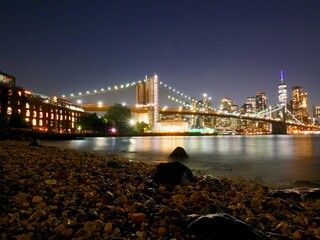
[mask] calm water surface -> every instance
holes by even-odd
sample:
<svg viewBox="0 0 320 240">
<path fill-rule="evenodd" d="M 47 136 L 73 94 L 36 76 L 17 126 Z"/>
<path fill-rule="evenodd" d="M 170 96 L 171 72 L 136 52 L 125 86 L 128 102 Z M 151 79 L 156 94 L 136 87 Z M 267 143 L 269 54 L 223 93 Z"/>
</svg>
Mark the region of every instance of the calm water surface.
<svg viewBox="0 0 320 240">
<path fill-rule="evenodd" d="M 162 162 L 169 161 L 168 156 L 176 147 L 180 146 L 184 148 L 189 155 L 189 159 L 184 161 L 184 164 L 193 169 L 202 170 L 209 174 L 224 175 L 232 175 L 249 179 L 253 179 L 258 176 L 269 182 L 286 183 L 286 184 L 296 180 L 305 180 L 320 181 L 320 135 L 263 135 L 259 136 L 170 136 L 148 137 L 106 137 L 88 138 L 84 140 L 58 141 L 48 141 L 41 143 L 45 145 L 92 151 L 102 154 L 112 153 L 127 157 L 133 160 L 139 160 L 157 162 Z"/>
</svg>

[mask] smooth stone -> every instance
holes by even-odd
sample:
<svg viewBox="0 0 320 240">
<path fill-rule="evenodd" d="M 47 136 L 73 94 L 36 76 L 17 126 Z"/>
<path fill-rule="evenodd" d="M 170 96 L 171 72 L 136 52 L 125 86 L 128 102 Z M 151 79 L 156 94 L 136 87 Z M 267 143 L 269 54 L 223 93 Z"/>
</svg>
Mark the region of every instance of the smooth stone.
<svg viewBox="0 0 320 240">
<path fill-rule="evenodd" d="M 169 184 L 176 184 L 174 185 L 181 184 L 185 184 L 189 183 L 193 181 L 193 174 L 191 170 L 189 168 L 177 161 L 173 161 L 175 162 L 164 163 L 160 163 L 157 167 L 156 171 L 153 177 L 153 180 L 158 183 Z"/>
</svg>

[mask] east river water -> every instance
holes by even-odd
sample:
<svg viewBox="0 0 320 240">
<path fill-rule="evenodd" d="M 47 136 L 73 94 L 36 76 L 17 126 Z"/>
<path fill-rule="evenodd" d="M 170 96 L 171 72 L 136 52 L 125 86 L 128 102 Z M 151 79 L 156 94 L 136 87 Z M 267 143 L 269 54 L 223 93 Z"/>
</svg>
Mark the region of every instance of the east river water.
<svg viewBox="0 0 320 240">
<path fill-rule="evenodd" d="M 168 156 L 175 148 L 179 146 L 184 148 L 190 158 L 181 162 L 193 170 L 199 170 L 207 174 L 222 176 L 223 175 L 230 175 L 250 179 L 261 178 L 267 182 L 272 182 L 284 184 L 290 184 L 294 181 L 315 181 L 320 182 L 320 135 L 257 135 L 253 136 L 233 135 L 229 136 L 167 136 L 145 137 L 103 137 L 87 138 L 83 140 L 53 141 L 48 141 L 42 142 L 43 145 L 82 150 L 91 151 L 101 154 L 115 154 L 126 157 L 133 160 L 137 160 L 153 162 L 165 162 L 169 161 Z"/>
</svg>

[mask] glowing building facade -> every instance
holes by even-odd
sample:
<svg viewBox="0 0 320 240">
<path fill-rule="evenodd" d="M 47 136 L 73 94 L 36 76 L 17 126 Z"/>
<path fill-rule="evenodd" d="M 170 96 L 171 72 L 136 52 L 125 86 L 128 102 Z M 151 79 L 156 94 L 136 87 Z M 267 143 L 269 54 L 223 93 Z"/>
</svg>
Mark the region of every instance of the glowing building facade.
<svg viewBox="0 0 320 240">
<path fill-rule="evenodd" d="M 279 85 L 278 86 L 278 105 L 279 107 L 284 106 L 288 105 L 287 104 L 287 86 L 284 82 L 284 74 L 282 70 L 281 69 L 280 75 L 280 79 L 281 81 Z"/>
<path fill-rule="evenodd" d="M 264 92 L 261 91 L 256 94 L 256 111 L 258 112 L 265 111 L 267 108 L 267 97 L 265 96 L 265 92 Z"/>
<path fill-rule="evenodd" d="M 7 74 L 0 72 L 0 115 L 2 124 L 8 123 L 11 117 L 15 114 L 19 115 L 32 129 L 47 132 L 76 132 L 79 119 L 84 113 L 84 110 L 80 107 L 66 100 L 55 97 L 50 98 L 46 96 L 29 91 L 15 85 L 15 78 Z"/>
<path fill-rule="evenodd" d="M 293 113 L 297 118 L 297 119 L 303 123 L 307 124 L 310 123 L 310 120 L 308 112 L 308 95 L 306 92 L 302 92 L 302 90 L 301 86 L 296 86 L 292 88 L 292 109 Z"/>
</svg>

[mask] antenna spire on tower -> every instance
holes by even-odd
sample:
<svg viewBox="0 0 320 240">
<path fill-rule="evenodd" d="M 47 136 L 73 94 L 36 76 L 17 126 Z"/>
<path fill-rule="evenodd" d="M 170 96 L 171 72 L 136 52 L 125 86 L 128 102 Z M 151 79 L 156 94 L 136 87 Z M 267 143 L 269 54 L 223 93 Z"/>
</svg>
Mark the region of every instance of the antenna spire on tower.
<svg viewBox="0 0 320 240">
<path fill-rule="evenodd" d="M 281 85 L 282 83 L 283 85 L 284 79 L 284 73 L 282 69 L 280 72 Z"/>
</svg>

